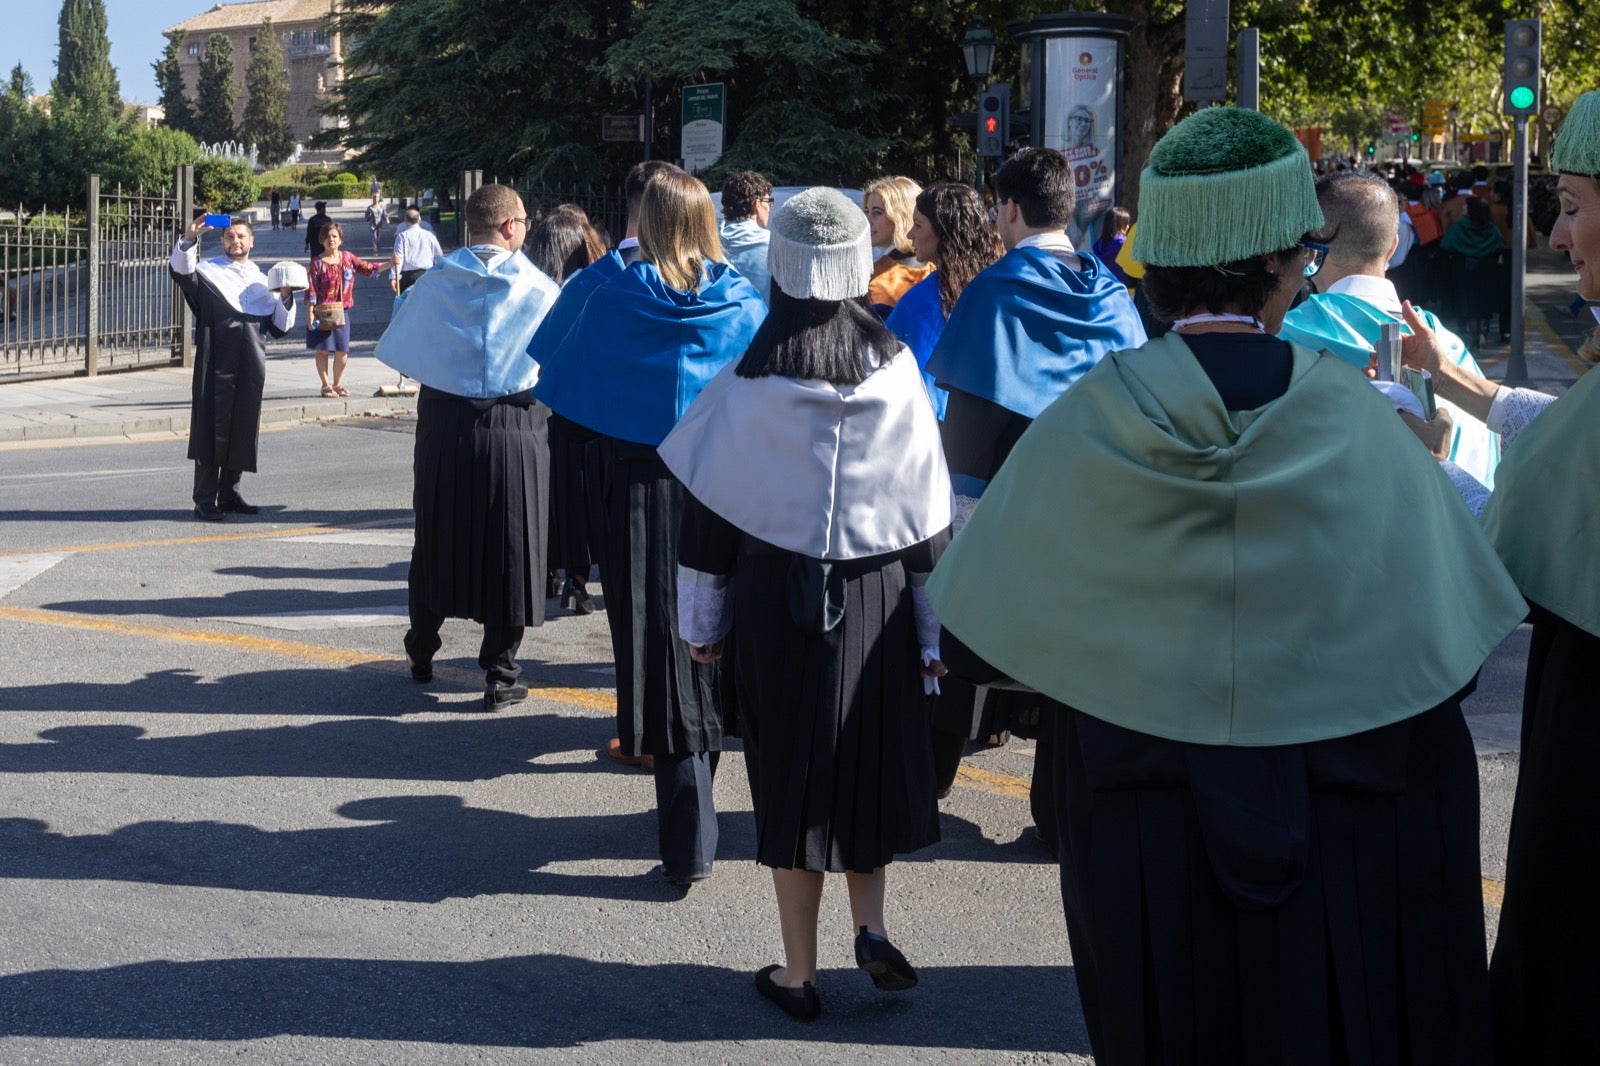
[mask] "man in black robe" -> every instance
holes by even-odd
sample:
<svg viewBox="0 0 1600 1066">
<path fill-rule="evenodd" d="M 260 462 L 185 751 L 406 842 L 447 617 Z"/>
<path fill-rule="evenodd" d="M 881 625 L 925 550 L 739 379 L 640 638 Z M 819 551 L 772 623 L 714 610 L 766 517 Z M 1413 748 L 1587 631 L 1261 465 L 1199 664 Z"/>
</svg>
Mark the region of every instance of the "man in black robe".
<svg viewBox="0 0 1600 1066">
<path fill-rule="evenodd" d="M 200 261 L 199 242 L 204 220 L 203 215 L 189 225 L 171 253 L 170 273 L 196 318 L 196 359 L 194 369 L 188 457 L 195 461 L 193 500 L 196 519 L 222 522 L 226 513 L 257 514 L 260 508 L 246 503 L 237 490 L 242 472 L 257 470 L 259 427 L 265 372 L 265 337 L 282 338 L 295 323 L 295 306 L 292 288 L 269 289 L 267 276 L 250 259 L 254 231 L 246 218 L 235 219 L 221 234 L 222 255 Z"/>
</svg>

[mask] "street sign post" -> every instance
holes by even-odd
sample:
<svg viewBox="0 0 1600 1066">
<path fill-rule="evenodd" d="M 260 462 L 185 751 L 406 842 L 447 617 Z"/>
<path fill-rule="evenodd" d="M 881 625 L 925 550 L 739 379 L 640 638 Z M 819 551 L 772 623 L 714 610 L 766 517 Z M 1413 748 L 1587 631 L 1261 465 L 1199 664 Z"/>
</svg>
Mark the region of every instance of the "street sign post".
<svg viewBox="0 0 1600 1066">
<path fill-rule="evenodd" d="M 603 142 L 642 142 L 644 138 L 644 118 L 642 114 L 613 115 L 613 114 L 602 115 L 602 125 L 601 138 Z"/>
<path fill-rule="evenodd" d="M 724 133 L 726 121 L 726 93 L 724 83 L 685 86 L 682 96 L 681 151 L 684 168 L 692 173 L 711 166 L 719 159 L 724 149 Z"/>
</svg>

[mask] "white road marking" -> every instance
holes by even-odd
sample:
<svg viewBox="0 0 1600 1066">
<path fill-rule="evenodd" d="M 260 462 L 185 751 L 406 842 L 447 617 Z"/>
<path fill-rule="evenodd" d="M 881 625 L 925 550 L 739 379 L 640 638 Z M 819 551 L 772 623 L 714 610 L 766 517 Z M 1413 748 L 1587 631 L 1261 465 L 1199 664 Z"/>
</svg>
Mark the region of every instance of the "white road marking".
<svg viewBox="0 0 1600 1066">
<path fill-rule="evenodd" d="M 0 481 L 57 481 L 67 479 L 74 479 L 90 481 L 140 476 L 150 474 L 170 474 L 175 472 L 191 470 L 191 465 L 113 470 L 54 471 L 50 472 L 0 475 Z"/>
<path fill-rule="evenodd" d="M 328 533 L 303 534 L 290 537 L 269 538 L 288 541 L 363 545 L 374 546 L 393 546 L 410 547 L 414 539 L 413 531 L 409 529 L 395 530 L 373 529 L 375 530 L 357 530 Z"/>
<path fill-rule="evenodd" d="M 361 627 L 376 627 L 400 625 L 409 622 L 406 606 L 397 605 L 392 607 L 356 608 L 311 612 L 290 612 L 243 616 L 210 616 L 209 620 L 294 632 Z"/>
<path fill-rule="evenodd" d="M 46 571 L 70 556 L 71 553 L 40 553 L 42 554 L 6 556 L 0 557 L 0 598 L 4 597 L 38 575 Z"/>
</svg>

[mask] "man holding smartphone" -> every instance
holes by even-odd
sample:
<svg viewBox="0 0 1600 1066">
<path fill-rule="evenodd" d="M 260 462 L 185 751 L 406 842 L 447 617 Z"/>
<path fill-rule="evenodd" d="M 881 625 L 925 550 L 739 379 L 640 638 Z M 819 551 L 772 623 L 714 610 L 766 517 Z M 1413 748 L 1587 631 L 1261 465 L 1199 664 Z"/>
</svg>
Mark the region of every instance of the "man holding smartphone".
<svg viewBox="0 0 1600 1066">
<path fill-rule="evenodd" d="M 244 501 L 237 489 L 243 471 L 256 471 L 267 337 L 282 337 L 295 325 L 294 279 L 283 277 L 287 263 L 274 268 L 272 282 L 250 258 L 254 232 L 248 219 L 201 215 L 191 222 L 172 250 L 170 273 L 196 319 L 196 347 L 188 455 L 195 463 L 193 498 L 195 518 L 204 521 L 221 522 L 227 513 L 256 514 L 259 508 Z M 219 229 L 222 254 L 202 261 L 199 256 L 200 234 L 207 228 Z"/>
</svg>

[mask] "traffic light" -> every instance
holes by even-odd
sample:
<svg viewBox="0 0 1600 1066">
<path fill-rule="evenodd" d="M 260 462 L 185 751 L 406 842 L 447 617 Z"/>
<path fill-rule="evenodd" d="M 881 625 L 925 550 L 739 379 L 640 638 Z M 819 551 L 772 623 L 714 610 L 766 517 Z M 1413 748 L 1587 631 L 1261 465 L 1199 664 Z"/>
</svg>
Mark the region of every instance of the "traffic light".
<svg viewBox="0 0 1600 1066">
<path fill-rule="evenodd" d="M 977 146 L 979 156 L 989 158 L 1002 158 L 1005 153 L 1005 146 L 1009 139 L 1009 84 L 997 84 L 981 91 L 978 96 L 977 123 Z"/>
<path fill-rule="evenodd" d="M 1505 21 L 1505 42 L 1503 76 L 1504 104 L 1503 113 L 1509 116 L 1532 116 L 1539 112 L 1541 23 L 1539 19 L 1514 19 Z"/>
</svg>

